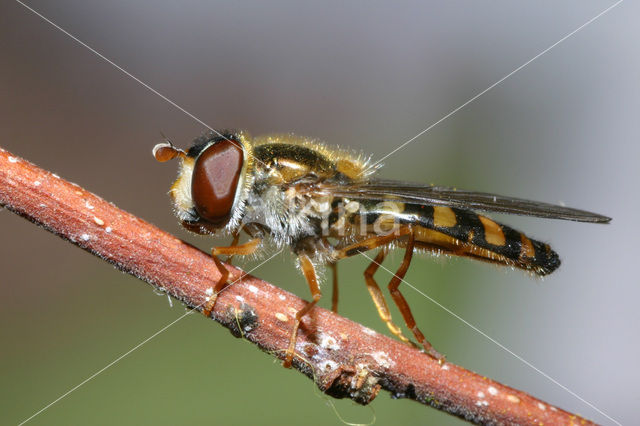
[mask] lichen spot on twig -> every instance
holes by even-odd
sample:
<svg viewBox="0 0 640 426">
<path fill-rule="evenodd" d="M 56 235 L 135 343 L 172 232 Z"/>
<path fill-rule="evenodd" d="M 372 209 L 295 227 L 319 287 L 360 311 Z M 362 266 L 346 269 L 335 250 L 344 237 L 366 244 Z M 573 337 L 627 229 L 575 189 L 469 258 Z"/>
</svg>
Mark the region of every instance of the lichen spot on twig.
<svg viewBox="0 0 640 426">
<path fill-rule="evenodd" d="M 325 360 L 322 366 L 323 371 L 326 373 L 333 371 L 338 368 L 338 363 L 334 362 L 336 361 L 329 360 Z"/>
<path fill-rule="evenodd" d="M 484 399 L 485 397 L 485 393 L 481 391 L 477 392 L 477 398 L 478 396 L 479 400 L 475 402 L 475 405 L 481 407 L 485 406 L 485 407 L 489 405 L 489 402 Z"/>
<path fill-rule="evenodd" d="M 328 334 L 322 333 L 320 335 L 320 345 L 322 348 L 334 350 L 338 350 L 341 348 L 336 339 Z"/>
<path fill-rule="evenodd" d="M 516 403 L 516 404 L 520 402 L 520 398 L 514 395 L 507 395 L 507 399 L 509 402 Z"/>
<path fill-rule="evenodd" d="M 364 333 L 371 336 L 375 336 L 377 334 L 376 331 L 373 330 L 367 327 L 363 326 L 362 325 L 362 329 L 363 333 Z"/>
<path fill-rule="evenodd" d="M 386 352 L 380 351 L 375 352 L 370 354 L 375 361 L 381 366 L 385 368 L 389 368 L 395 365 L 395 363 L 389 356 Z"/>
</svg>

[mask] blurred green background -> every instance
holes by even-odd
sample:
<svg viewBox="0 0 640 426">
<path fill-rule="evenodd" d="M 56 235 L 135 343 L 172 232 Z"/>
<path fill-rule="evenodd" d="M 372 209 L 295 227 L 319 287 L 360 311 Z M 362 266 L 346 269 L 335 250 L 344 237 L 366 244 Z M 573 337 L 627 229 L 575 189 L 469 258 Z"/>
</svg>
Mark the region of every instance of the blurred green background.
<svg viewBox="0 0 640 426">
<path fill-rule="evenodd" d="M 521 273 L 465 260 L 421 259 L 414 262 L 406 280 L 621 423 L 633 423 L 637 416 L 639 371 L 637 258 L 638 166 L 639 71 L 637 5 L 625 2 L 464 108 L 385 161 L 384 177 L 435 183 L 567 204 L 613 216 L 609 227 L 517 217 L 498 218 L 554 246 L 564 261 L 561 269 L 541 283 Z M 293 2 L 31 1 L 27 3 L 213 127 L 246 129 L 254 134 L 291 131 L 381 157 L 613 4 L 605 1 L 479 2 L 324 2 L 309 6 Z M 79 184 L 131 212 L 205 249 L 222 242 L 187 235 L 172 216 L 167 191 L 177 164 L 158 165 L 151 156 L 151 147 L 161 139 L 160 131 L 184 147 L 205 128 L 18 4 L 8 1 L 0 4 L 0 146 Z M 15 424 L 24 420 L 184 313 L 184 307 L 152 292 L 152 288 L 6 211 L 0 211 L 0 291 L 0 378 L 0 424 Z M 280 365 L 213 322 L 195 315 L 185 318 L 28 422 L 35 425 L 97 424 L 341 424 L 338 417 L 308 379 Z M 606 425 L 612 421 L 411 289 L 404 290 L 423 331 L 447 359 Z M 346 401 L 332 401 L 341 417 L 350 422 L 386 424 L 459 424 L 463 422 L 411 401 L 393 400 L 384 392 L 366 409 Z M 341 314 L 385 333 L 363 283 L 364 258 L 341 263 Z M 287 253 L 258 269 L 255 274 L 305 298 L 309 292 Z M 385 265 L 391 268 L 400 262 L 398 254 Z M 378 272 L 380 283 L 389 276 Z"/>
</svg>

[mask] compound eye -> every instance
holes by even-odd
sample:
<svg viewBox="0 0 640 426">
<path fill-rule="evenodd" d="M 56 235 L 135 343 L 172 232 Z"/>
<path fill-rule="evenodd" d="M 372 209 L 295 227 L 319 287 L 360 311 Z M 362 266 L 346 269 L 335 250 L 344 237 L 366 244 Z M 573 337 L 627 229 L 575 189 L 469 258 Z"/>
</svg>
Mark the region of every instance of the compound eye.
<svg viewBox="0 0 640 426">
<path fill-rule="evenodd" d="M 223 226 L 229 221 L 243 164 L 243 153 L 239 143 L 235 141 L 224 140 L 215 143 L 204 150 L 196 160 L 193 171 L 191 189 L 194 206 L 196 211 L 201 218 L 214 225 Z"/>
</svg>

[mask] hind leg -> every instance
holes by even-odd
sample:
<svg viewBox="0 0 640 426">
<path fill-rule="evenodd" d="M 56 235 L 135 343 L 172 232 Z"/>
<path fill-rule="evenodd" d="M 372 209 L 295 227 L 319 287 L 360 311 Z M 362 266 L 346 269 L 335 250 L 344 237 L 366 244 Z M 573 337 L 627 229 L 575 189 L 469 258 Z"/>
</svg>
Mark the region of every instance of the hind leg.
<svg viewBox="0 0 640 426">
<path fill-rule="evenodd" d="M 406 273 L 411 262 L 415 243 L 415 234 L 412 232 L 407 243 L 403 260 L 401 264 L 389 283 L 388 288 L 395 303 L 404 318 L 406 325 L 411 331 L 416 339 L 424 348 L 427 353 L 432 357 L 443 363 L 445 359 L 443 355 L 439 354 L 427 340 L 418 327 L 408 304 L 399 289 L 399 285 L 403 280 Z"/>
<path fill-rule="evenodd" d="M 408 338 L 404 336 L 401 330 L 392 320 L 391 314 L 380 288 L 374 278 L 374 275 L 380 265 L 386 256 L 386 249 L 382 248 L 378 253 L 376 257 L 365 270 L 364 275 L 367 288 L 374 303 L 380 317 L 385 323 L 389 329 L 397 338 L 406 343 L 413 344 Z"/>
<path fill-rule="evenodd" d="M 338 250 L 335 254 L 336 258 L 340 259 L 380 247 L 383 247 L 364 272 L 365 281 L 368 290 L 380 317 L 395 336 L 403 342 L 415 345 L 403 334 L 400 328 L 394 323 L 386 301 L 379 286 L 375 280 L 374 275 L 378 268 L 385 258 L 387 254 L 387 245 L 392 242 L 407 235 L 411 230 L 406 226 L 399 229 L 396 233 L 387 235 L 371 237 Z"/>
</svg>

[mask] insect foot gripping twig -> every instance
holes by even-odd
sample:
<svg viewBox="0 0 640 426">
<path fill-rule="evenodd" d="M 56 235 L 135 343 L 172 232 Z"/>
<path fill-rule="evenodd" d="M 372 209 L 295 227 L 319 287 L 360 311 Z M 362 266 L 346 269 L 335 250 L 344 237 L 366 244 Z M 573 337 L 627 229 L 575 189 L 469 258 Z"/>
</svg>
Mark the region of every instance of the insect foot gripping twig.
<svg viewBox="0 0 640 426">
<path fill-rule="evenodd" d="M 368 404 L 382 388 L 399 397 L 410 398 L 478 424 L 594 424 L 586 420 L 541 401 L 529 395 L 473 373 L 451 363 L 440 365 L 437 360 L 396 340 L 383 336 L 327 310 L 315 306 L 312 321 L 305 315 L 299 329 L 293 366 L 307 376 L 314 379 L 321 390 L 337 398 L 350 398 L 361 404 Z M 159 288 L 193 308 L 200 310 L 221 276 L 211 256 L 115 206 L 85 190 L 0 149 L 0 204 L 19 215 L 111 263 L 121 270 L 137 277 Z M 218 294 L 213 316 L 220 323 L 265 351 L 283 359 L 290 340 L 291 329 L 294 319 L 291 313 L 306 307 L 306 302 L 279 288 L 251 276 L 246 277 Z M 227 268 L 237 275 L 242 271 L 227 264 Z"/>
</svg>

